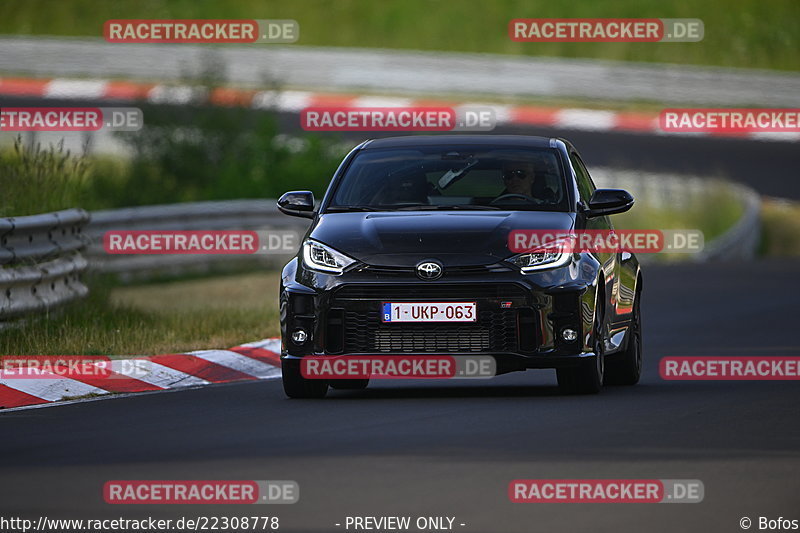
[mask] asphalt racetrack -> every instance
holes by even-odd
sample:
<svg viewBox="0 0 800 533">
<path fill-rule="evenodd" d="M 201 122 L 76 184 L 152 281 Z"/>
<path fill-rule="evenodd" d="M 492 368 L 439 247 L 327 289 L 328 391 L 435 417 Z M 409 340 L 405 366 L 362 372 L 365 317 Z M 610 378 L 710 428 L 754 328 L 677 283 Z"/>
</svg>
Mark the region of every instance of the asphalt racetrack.
<svg viewBox="0 0 800 533">
<path fill-rule="evenodd" d="M 515 373 L 484 381 L 383 381 L 362 392 L 333 391 L 322 401 L 286 400 L 279 380 L 213 386 L 193 390 L 123 397 L 0 414 L 0 515 L 7 516 L 85 518 L 278 515 L 281 530 L 316 533 L 342 531 L 345 516 L 455 516 L 455 530 L 467 532 L 740 532 L 740 518 L 749 517 L 757 531 L 759 517 L 800 519 L 800 384 L 796 381 L 664 381 L 658 375 L 658 360 L 665 356 L 800 356 L 797 327 L 800 284 L 796 259 L 645 267 L 643 303 L 645 370 L 640 386 L 606 389 L 598 396 L 561 396 L 552 370 Z M 514 128 L 505 126 L 495 132 L 562 135 L 573 141 L 591 165 L 726 177 L 746 184 L 766 195 L 800 199 L 800 152 L 796 143 Z M 296 480 L 300 487 L 300 501 L 293 505 L 249 506 L 111 506 L 102 501 L 102 484 L 114 479 L 223 479 Z M 521 478 L 549 479 L 701 479 L 706 499 L 698 504 L 513 504 L 507 496 L 509 481 Z M 297 129 L 297 115 L 282 115 L 282 125 Z"/>
<path fill-rule="evenodd" d="M 454 516 L 457 531 L 494 532 L 740 531 L 739 518 L 761 516 L 798 518 L 800 483 L 800 389 L 797 382 L 678 382 L 659 379 L 658 358 L 669 355 L 800 355 L 797 337 L 797 262 L 769 261 L 647 268 L 644 280 L 645 371 L 641 384 L 632 388 L 607 388 L 598 396 L 560 396 L 551 370 L 509 374 L 487 381 L 385 381 L 363 392 L 332 391 L 325 401 L 285 400 L 279 380 L 128 397 L 0 414 L 0 505 L 3 515 L 90 518 L 268 515 L 280 516 L 281 530 L 312 532 L 345 531 L 340 525 L 348 515 Z M 300 501 L 293 505 L 242 506 L 111 506 L 102 501 L 102 483 L 115 479 L 288 479 L 300 483 Z M 705 501 L 692 504 L 513 504 L 506 495 L 509 481 L 519 478 L 700 479 L 705 485 Z"/>
</svg>

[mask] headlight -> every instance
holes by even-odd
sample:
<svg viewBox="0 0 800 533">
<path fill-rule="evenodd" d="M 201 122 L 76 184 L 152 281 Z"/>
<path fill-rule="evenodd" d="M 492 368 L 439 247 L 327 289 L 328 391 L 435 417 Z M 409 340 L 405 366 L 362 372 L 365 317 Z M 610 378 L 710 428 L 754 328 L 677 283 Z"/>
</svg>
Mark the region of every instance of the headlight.
<svg viewBox="0 0 800 533">
<path fill-rule="evenodd" d="M 572 242 L 568 239 L 564 239 L 556 242 L 550 243 L 533 252 L 522 253 L 511 257 L 506 260 L 520 268 L 524 273 L 563 266 L 569 262 L 572 254 Z"/>
<path fill-rule="evenodd" d="M 341 274 L 345 268 L 353 264 L 355 260 L 321 243 L 311 240 L 306 240 L 303 244 L 303 257 L 305 265 L 310 269 L 334 274 Z"/>
</svg>

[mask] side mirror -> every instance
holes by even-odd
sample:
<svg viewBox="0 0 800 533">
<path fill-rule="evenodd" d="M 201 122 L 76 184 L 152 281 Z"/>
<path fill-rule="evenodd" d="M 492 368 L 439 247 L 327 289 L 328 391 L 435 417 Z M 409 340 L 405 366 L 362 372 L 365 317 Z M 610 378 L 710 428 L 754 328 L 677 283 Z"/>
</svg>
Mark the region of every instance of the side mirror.
<svg viewBox="0 0 800 533">
<path fill-rule="evenodd" d="M 630 193 L 621 189 L 597 189 L 593 194 L 589 202 L 588 208 L 585 212 L 587 217 L 592 217 L 605 216 L 624 212 L 629 210 L 634 205 L 634 199 Z"/>
<path fill-rule="evenodd" d="M 292 191 L 283 194 L 277 202 L 278 208 L 282 213 L 292 216 L 307 218 L 314 218 L 314 211 L 315 201 L 313 193 L 309 191 Z"/>
</svg>

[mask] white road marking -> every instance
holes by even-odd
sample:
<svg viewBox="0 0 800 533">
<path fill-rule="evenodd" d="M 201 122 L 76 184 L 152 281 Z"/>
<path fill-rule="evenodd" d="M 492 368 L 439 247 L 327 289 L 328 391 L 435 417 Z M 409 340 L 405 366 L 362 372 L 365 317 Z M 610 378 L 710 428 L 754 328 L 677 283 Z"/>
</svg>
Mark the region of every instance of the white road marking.
<svg viewBox="0 0 800 533">
<path fill-rule="evenodd" d="M 150 90 L 147 96 L 147 101 L 154 103 L 185 104 L 190 102 L 195 98 L 197 89 L 189 86 L 177 86 L 157 85 Z"/>
<path fill-rule="evenodd" d="M 275 91 L 263 91 L 255 94 L 252 100 L 251 107 L 255 108 L 272 109 L 288 112 L 297 112 L 309 106 L 312 100 L 313 93 L 304 91 L 296 91 L 288 90 L 279 92 Z"/>
<path fill-rule="evenodd" d="M 199 385 L 209 384 L 209 382 L 200 378 L 162 365 L 151 361 L 149 363 L 149 371 L 143 376 L 140 367 L 130 367 L 115 369 L 122 374 L 142 381 L 161 388 L 165 388 L 185 387 Z"/>
<path fill-rule="evenodd" d="M 45 87 L 43 96 L 47 98 L 66 98 L 70 99 L 81 98 L 100 98 L 104 97 L 107 85 L 107 81 L 103 80 L 81 80 L 59 79 L 52 79 Z"/>
<path fill-rule="evenodd" d="M 17 390 L 36 397 L 49 401 L 56 401 L 67 398 L 92 394 L 108 394 L 108 391 L 68 378 L 57 378 L 20 379 L 0 379 L 0 383 Z"/>
<path fill-rule="evenodd" d="M 562 109 L 556 115 L 555 126 L 568 129 L 591 130 L 610 130 L 615 128 L 617 114 L 613 112 L 584 109 Z"/>
<path fill-rule="evenodd" d="M 413 106 L 413 100 L 408 98 L 373 96 L 364 96 L 354 99 L 348 107 L 409 107 Z"/>
<path fill-rule="evenodd" d="M 280 368 L 238 353 L 226 350 L 204 350 L 200 351 L 189 352 L 189 354 L 216 364 L 259 378 L 265 378 L 280 374 Z"/>
<path fill-rule="evenodd" d="M 249 343 L 241 344 L 240 347 L 256 348 L 265 349 L 277 354 L 281 354 L 281 342 L 280 338 L 273 338 L 271 339 L 266 339 Z"/>
</svg>

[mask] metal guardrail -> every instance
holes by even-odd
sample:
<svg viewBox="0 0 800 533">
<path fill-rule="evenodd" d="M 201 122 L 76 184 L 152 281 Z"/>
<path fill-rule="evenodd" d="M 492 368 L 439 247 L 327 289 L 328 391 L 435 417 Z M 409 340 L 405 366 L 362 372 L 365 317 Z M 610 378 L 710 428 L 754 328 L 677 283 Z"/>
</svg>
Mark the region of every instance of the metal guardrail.
<svg viewBox="0 0 800 533">
<path fill-rule="evenodd" d="M 103 247 L 103 235 L 109 230 L 291 230 L 297 233 L 297 244 L 311 221 L 287 216 L 279 212 L 274 199 L 236 200 L 157 205 L 92 212 L 91 221 L 86 231 L 91 241 L 86 253 L 91 270 L 116 274 L 124 280 L 151 276 L 202 272 L 234 266 L 253 264 L 273 267 L 286 262 L 292 254 L 262 254 L 248 255 L 225 254 L 217 255 L 209 254 L 195 255 L 171 254 L 151 255 L 107 254 Z"/>
<path fill-rule="evenodd" d="M 760 239 L 761 225 L 760 221 L 761 207 L 761 200 L 756 192 L 748 188 L 736 185 L 736 191 L 744 203 L 744 212 L 737 222 L 730 229 L 707 244 L 702 252 L 693 256 L 694 261 L 700 262 L 715 260 L 751 259 L 756 253 Z"/>
<path fill-rule="evenodd" d="M 0 320 L 31 313 L 43 312 L 62 304 L 84 296 L 89 292 L 81 280 L 81 275 L 89 265 L 80 252 L 89 243 L 82 230 L 91 217 L 86 211 L 79 209 L 70 209 L 52 213 L 0 219 Z"/>
<path fill-rule="evenodd" d="M 669 174 L 652 174 L 601 168 L 592 170 L 592 174 L 598 186 L 625 189 L 631 192 L 635 199 L 651 207 L 669 209 L 685 204 L 687 198 L 701 199 L 716 187 L 720 186 L 720 182 L 693 176 L 689 177 Z M 687 255 L 687 259 L 696 262 L 743 259 L 752 259 L 756 254 L 760 240 L 761 225 L 760 220 L 761 203 L 759 195 L 753 190 L 743 185 L 725 182 L 724 186 L 733 192 L 743 206 L 743 213 L 735 224 L 722 234 L 706 242 L 702 251 L 695 254 Z M 639 258 L 642 262 L 651 262 L 655 257 L 643 253 Z"/>
</svg>

